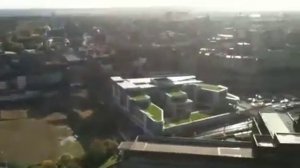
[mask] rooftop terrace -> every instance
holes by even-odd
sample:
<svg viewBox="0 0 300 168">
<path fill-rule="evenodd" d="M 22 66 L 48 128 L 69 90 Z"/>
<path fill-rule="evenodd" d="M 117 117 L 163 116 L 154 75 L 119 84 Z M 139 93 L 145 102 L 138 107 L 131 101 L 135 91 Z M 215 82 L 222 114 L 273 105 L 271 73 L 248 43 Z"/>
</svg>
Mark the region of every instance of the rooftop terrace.
<svg viewBox="0 0 300 168">
<path fill-rule="evenodd" d="M 136 96 L 130 98 L 135 101 L 141 101 L 148 100 L 151 98 L 147 95 L 140 95 Z"/>
<path fill-rule="evenodd" d="M 173 91 L 166 93 L 168 94 L 172 97 L 177 97 L 186 96 L 186 93 L 182 91 Z"/>
<path fill-rule="evenodd" d="M 216 92 L 220 92 L 221 91 L 226 90 L 226 87 L 223 87 L 219 85 L 215 85 L 202 83 L 197 85 L 203 89 L 212 91 Z"/>
<path fill-rule="evenodd" d="M 194 111 L 196 112 L 192 112 L 189 118 L 184 119 L 172 122 L 169 122 L 165 123 L 164 127 L 167 128 L 174 127 L 172 126 L 177 126 L 183 124 L 189 123 L 203 119 L 209 117 L 209 115 L 205 113 L 198 111 Z"/>
<path fill-rule="evenodd" d="M 218 147 L 196 146 L 177 145 L 169 144 L 168 144 L 146 143 L 148 142 L 122 142 L 119 146 L 119 150 L 124 150 L 148 153 L 172 154 L 181 155 L 196 155 L 215 156 L 219 156 L 237 158 L 253 158 L 252 152 L 252 148 L 240 148 Z"/>
<path fill-rule="evenodd" d="M 153 120 L 157 122 L 159 122 L 163 121 L 163 110 L 161 109 L 157 106 L 155 104 L 151 103 L 147 108 L 143 110 L 146 115 Z"/>
<path fill-rule="evenodd" d="M 180 76 L 166 77 L 162 77 L 144 78 L 138 78 L 128 79 L 124 79 L 118 76 L 113 76 L 115 77 L 111 77 L 112 81 L 116 82 L 121 88 L 126 89 L 137 89 L 137 88 L 141 89 L 145 89 L 150 88 L 157 87 L 157 83 L 153 83 L 153 81 L 159 81 L 158 83 L 162 82 L 164 83 L 168 83 L 168 85 L 176 85 L 193 84 L 197 84 L 202 82 L 198 80 L 196 80 L 195 76 Z"/>
<path fill-rule="evenodd" d="M 261 109 L 260 115 L 262 119 L 262 120 L 267 128 L 269 133 L 273 136 L 277 133 L 294 133 L 293 122 L 291 118 L 289 117 L 287 113 L 282 113 L 274 112 L 274 111 L 271 107 L 268 107 Z"/>
</svg>

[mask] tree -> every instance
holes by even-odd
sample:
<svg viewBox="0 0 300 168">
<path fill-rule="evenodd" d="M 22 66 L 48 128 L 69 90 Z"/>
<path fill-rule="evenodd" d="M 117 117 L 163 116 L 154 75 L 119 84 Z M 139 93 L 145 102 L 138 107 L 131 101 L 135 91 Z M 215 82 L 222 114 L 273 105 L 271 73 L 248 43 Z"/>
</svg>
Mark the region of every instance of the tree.
<svg viewBox="0 0 300 168">
<path fill-rule="evenodd" d="M 60 157 L 57 163 L 59 166 L 60 167 L 67 167 L 68 164 L 73 160 L 73 156 L 69 154 L 64 154 L 61 156 Z"/>
<path fill-rule="evenodd" d="M 94 167 L 98 167 L 104 163 L 109 157 L 117 153 L 117 147 L 118 145 L 116 141 L 108 139 L 104 140 L 98 139 L 96 139 L 92 141 L 86 154 L 84 157 L 84 167 L 89 167 L 93 168 Z"/>
<path fill-rule="evenodd" d="M 79 163 L 78 159 L 74 158 L 72 155 L 68 154 L 63 154 L 59 159 L 57 163 L 58 167 L 61 168 L 81 168 L 80 163 L 79 165 L 80 161 Z"/>
<path fill-rule="evenodd" d="M 117 150 L 117 146 L 118 146 L 117 142 L 116 142 L 113 140 L 109 139 L 103 140 L 95 139 L 91 144 L 89 148 L 90 148 L 89 150 L 94 153 L 96 153 L 102 155 L 111 155 L 115 154 L 115 153 Z"/>
<path fill-rule="evenodd" d="M 32 31 L 26 30 L 22 30 L 19 32 L 20 36 L 25 37 L 30 37 L 32 33 L 30 32 Z"/>
<path fill-rule="evenodd" d="M 3 49 L 6 51 L 10 51 L 19 52 L 23 51 L 24 47 L 25 46 L 21 43 L 19 43 L 6 41 L 4 42 L 3 43 Z"/>
<path fill-rule="evenodd" d="M 57 166 L 55 162 L 51 160 L 44 160 L 43 162 L 42 160 L 41 167 L 42 168 L 57 168 Z"/>
</svg>

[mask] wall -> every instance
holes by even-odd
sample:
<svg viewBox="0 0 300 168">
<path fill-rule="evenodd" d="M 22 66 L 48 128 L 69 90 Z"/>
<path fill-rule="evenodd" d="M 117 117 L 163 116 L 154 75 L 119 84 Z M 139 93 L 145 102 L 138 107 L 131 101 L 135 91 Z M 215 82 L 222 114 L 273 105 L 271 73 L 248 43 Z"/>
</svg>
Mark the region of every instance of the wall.
<svg viewBox="0 0 300 168">
<path fill-rule="evenodd" d="M 169 134 L 176 134 L 176 135 L 184 133 L 188 130 L 197 129 L 197 130 L 206 131 L 207 131 L 214 128 L 212 127 L 217 127 L 221 125 L 225 125 L 234 122 L 232 121 L 237 121 L 237 119 L 245 118 L 243 117 L 245 116 L 232 113 L 226 113 L 222 114 L 210 117 L 197 121 L 192 122 L 187 124 L 184 124 L 168 128 L 164 130 L 164 133 Z"/>
</svg>

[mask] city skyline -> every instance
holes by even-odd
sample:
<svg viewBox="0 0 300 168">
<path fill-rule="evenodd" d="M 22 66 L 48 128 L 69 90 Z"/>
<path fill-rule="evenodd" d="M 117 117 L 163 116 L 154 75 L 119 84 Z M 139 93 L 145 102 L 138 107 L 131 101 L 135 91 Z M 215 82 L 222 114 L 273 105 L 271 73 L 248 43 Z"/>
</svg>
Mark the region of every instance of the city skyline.
<svg viewBox="0 0 300 168">
<path fill-rule="evenodd" d="M 44 1 L 36 0 L 25 0 L 27 1 L 19 0 L 4 0 L 1 5 L 0 9 L 16 9 L 49 8 L 84 8 L 113 8 L 118 7 L 122 8 L 135 7 L 190 7 L 197 8 L 201 10 L 207 10 L 230 11 L 298 11 L 300 8 L 300 3 L 295 0 L 282 0 L 276 1 L 266 0 L 262 1 L 258 0 L 184 0 L 186 1 L 178 0 L 169 1 L 165 0 L 154 0 L 150 1 L 142 0 L 128 0 L 124 1 L 120 0 L 103 0 L 99 1 L 95 0 L 87 0 L 83 1 L 77 0 L 42 0 Z"/>
</svg>

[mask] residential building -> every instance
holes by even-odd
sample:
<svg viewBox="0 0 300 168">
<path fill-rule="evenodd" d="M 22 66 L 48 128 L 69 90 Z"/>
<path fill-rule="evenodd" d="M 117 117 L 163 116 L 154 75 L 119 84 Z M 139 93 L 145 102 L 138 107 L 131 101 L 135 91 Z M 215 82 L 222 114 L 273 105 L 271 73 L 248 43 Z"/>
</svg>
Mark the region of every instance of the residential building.
<svg viewBox="0 0 300 168">
<path fill-rule="evenodd" d="M 25 100 L 43 96 L 44 93 L 57 92 L 61 87 L 65 86 L 66 82 L 65 75 L 65 71 L 66 65 L 62 63 L 62 60 L 58 59 L 53 59 L 56 57 L 54 56 L 50 58 L 44 54 L 35 52 L 30 52 L 24 51 L 24 53 L 18 54 L 10 52 L 6 52 L 1 55 L 0 61 L 3 66 L 3 70 L 0 74 L 0 102 L 14 101 Z"/>
</svg>

